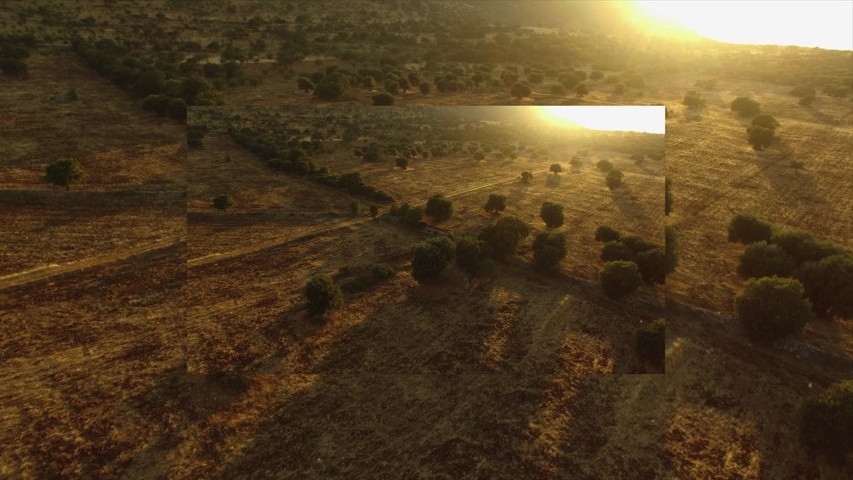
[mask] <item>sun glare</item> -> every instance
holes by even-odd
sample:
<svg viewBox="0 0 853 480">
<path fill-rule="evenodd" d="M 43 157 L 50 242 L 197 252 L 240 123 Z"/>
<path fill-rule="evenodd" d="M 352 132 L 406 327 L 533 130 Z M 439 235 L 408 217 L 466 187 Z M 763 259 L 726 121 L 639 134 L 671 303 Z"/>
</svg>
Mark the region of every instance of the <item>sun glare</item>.
<svg viewBox="0 0 853 480">
<path fill-rule="evenodd" d="M 567 126 L 576 126 L 598 130 L 643 132 L 657 134 L 665 134 L 665 114 L 663 106 L 540 106 L 542 115 L 550 121 L 561 123 Z"/>
<path fill-rule="evenodd" d="M 653 21 L 671 22 L 691 29 L 701 36 L 729 43 L 748 44 L 792 45 L 841 50 L 853 50 L 853 0 L 839 1 L 782 1 L 778 2 L 760 1 L 638 1 L 638 17 L 648 16 Z"/>
</svg>

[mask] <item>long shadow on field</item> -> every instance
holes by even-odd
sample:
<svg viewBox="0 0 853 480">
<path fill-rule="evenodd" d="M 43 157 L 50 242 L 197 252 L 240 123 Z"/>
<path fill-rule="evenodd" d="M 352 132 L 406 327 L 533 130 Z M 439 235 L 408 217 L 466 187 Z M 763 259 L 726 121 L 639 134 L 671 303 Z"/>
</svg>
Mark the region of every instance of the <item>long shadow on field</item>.
<svg viewBox="0 0 853 480">
<path fill-rule="evenodd" d="M 632 348 L 634 330 L 640 325 L 639 319 L 650 320 L 656 313 L 624 310 L 609 303 L 596 292 L 586 299 L 586 292 L 563 277 L 545 277 L 532 271 L 527 263 L 519 261 L 519 265 L 502 265 L 495 278 L 470 280 L 454 267 L 447 270 L 437 283 L 417 286 L 408 276 L 401 276 L 363 295 L 348 299 L 344 313 L 331 315 L 324 324 L 302 312 L 294 312 L 283 323 L 288 339 L 281 349 L 265 363 L 264 371 L 292 373 L 344 373 L 434 374 L 504 373 L 543 375 L 566 370 L 589 373 L 606 373 L 634 371 L 638 369 Z"/>
<path fill-rule="evenodd" d="M 808 172 L 809 166 L 807 162 L 804 166 L 804 170 L 796 169 L 790 166 L 790 162 L 796 160 L 789 144 L 783 139 L 777 139 L 771 149 L 777 152 L 759 153 L 756 158 L 757 165 L 781 200 L 792 206 L 803 206 L 803 204 L 824 205 L 820 208 L 832 208 L 821 196 L 814 182 L 813 176 Z"/>
<path fill-rule="evenodd" d="M 217 478 L 334 479 L 338 478 L 467 479 L 570 478 L 586 479 L 623 478 L 655 479 L 667 468 L 661 457 L 649 454 L 649 449 L 659 449 L 663 421 L 657 425 L 618 424 L 618 400 L 631 394 L 616 376 L 571 376 L 564 373 L 553 377 L 498 374 L 430 375 L 333 374 L 310 376 L 285 376 L 274 379 L 281 384 L 300 383 L 295 392 L 266 399 L 268 403 L 256 408 L 270 414 L 250 435 L 250 443 L 229 457 L 206 458 L 210 465 L 225 464 Z M 636 445 L 638 436 L 651 438 L 635 451 L 623 451 L 620 444 Z M 617 433 L 617 445 L 609 445 L 612 433 Z"/>
<path fill-rule="evenodd" d="M 663 398 L 657 400 L 666 406 L 665 452 L 672 460 L 673 478 L 819 478 L 836 479 L 849 478 L 843 472 L 804 450 L 798 439 L 798 408 L 805 397 L 844 377 L 849 367 L 824 362 L 814 357 L 792 353 L 782 348 L 752 344 L 725 318 L 707 318 L 673 303 L 668 318 L 667 382 L 663 386 Z"/>
<path fill-rule="evenodd" d="M 631 187 L 624 183 L 619 187 L 610 191 L 611 197 L 619 210 L 622 216 L 640 224 L 649 223 L 654 224 L 658 224 L 663 216 L 662 210 L 659 216 L 655 218 L 650 217 L 640 203 L 636 200 L 636 196 L 632 192 Z M 661 197 L 663 196 L 663 192 L 661 192 Z"/>
</svg>

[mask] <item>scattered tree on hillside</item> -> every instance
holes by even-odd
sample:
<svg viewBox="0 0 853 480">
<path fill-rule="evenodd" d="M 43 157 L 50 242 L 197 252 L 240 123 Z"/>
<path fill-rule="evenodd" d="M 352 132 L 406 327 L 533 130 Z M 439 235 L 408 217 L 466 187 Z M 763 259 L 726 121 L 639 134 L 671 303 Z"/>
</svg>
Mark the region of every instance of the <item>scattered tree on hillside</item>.
<svg viewBox="0 0 853 480">
<path fill-rule="evenodd" d="M 464 271 L 473 276 L 479 276 L 489 270 L 489 258 L 492 254 L 491 249 L 487 242 L 470 236 L 461 236 L 456 243 L 456 262 Z"/>
<path fill-rule="evenodd" d="M 531 172 L 527 171 L 523 171 L 520 178 L 522 183 L 529 184 L 532 180 L 533 176 Z"/>
<path fill-rule="evenodd" d="M 769 241 L 771 237 L 772 231 L 771 225 L 758 219 L 754 215 L 747 213 L 738 213 L 733 218 L 728 227 L 728 242 L 737 242 L 745 244 L 761 241 Z"/>
<path fill-rule="evenodd" d="M 437 278 L 447 265 L 454 259 L 455 251 L 455 247 L 451 240 L 442 236 L 429 239 L 417 245 L 414 252 L 414 256 L 412 262 L 412 275 L 418 282 L 422 283 L 431 281 Z"/>
<path fill-rule="evenodd" d="M 488 226 L 481 232 L 479 238 L 487 242 L 490 246 L 495 257 L 501 259 L 506 259 L 514 254 L 518 245 L 530 233 L 530 226 L 517 218 L 512 216 L 505 216 L 498 219 L 496 223 Z"/>
<path fill-rule="evenodd" d="M 551 274 L 556 273 L 559 268 L 559 262 L 567 255 L 566 236 L 562 233 L 541 232 L 535 238 L 533 244 L 533 265 L 536 270 L 544 273 Z"/>
<path fill-rule="evenodd" d="M 737 97 L 731 104 L 730 109 L 742 117 L 752 117 L 758 115 L 760 112 L 760 106 L 758 102 L 748 97 Z"/>
<path fill-rule="evenodd" d="M 614 241 L 619 240 L 620 234 L 618 231 L 609 226 L 605 225 L 601 225 L 596 229 L 594 237 L 595 241 L 604 242 Z"/>
<path fill-rule="evenodd" d="M 743 291 L 735 297 L 735 309 L 738 318 L 746 330 L 750 338 L 755 341 L 772 341 L 801 331 L 807 322 L 812 318 L 812 304 L 804 297 L 805 293 L 803 285 L 796 279 L 773 276 L 747 280 Z"/>
<path fill-rule="evenodd" d="M 483 208 L 486 211 L 493 214 L 506 210 L 506 202 L 507 198 L 505 195 L 497 194 L 490 194 L 488 199 L 486 203 Z"/>
<path fill-rule="evenodd" d="M 746 278 L 756 278 L 770 276 L 774 276 L 787 277 L 792 276 L 796 268 L 796 264 L 793 258 L 777 245 L 769 244 L 764 240 L 748 244 L 741 257 L 737 271 L 740 276 Z"/>
<path fill-rule="evenodd" d="M 448 199 L 441 194 L 436 194 L 428 199 L 424 213 L 436 222 L 442 222 L 450 218 L 453 212 L 452 201 Z"/>
<path fill-rule="evenodd" d="M 404 157 L 398 157 L 395 161 L 395 165 L 400 168 L 403 169 L 407 169 L 409 161 Z"/>
<path fill-rule="evenodd" d="M 623 174 L 620 170 L 614 169 L 607 174 L 606 180 L 606 184 L 608 188 L 612 190 L 617 188 L 621 186 L 622 182 Z"/>
<path fill-rule="evenodd" d="M 374 106 L 390 106 L 394 104 L 394 98 L 392 94 L 388 92 L 382 92 L 377 94 L 372 97 L 372 102 Z"/>
<path fill-rule="evenodd" d="M 540 216 L 545 223 L 550 228 L 556 228 L 561 226 L 564 222 L 563 206 L 552 202 L 544 202 L 541 207 L 540 212 Z"/>
<path fill-rule="evenodd" d="M 562 168 L 560 164 L 555 163 L 550 166 L 549 171 L 554 173 L 556 175 L 562 172 Z"/>
<path fill-rule="evenodd" d="M 620 260 L 606 262 L 599 273 L 599 279 L 603 289 L 607 295 L 613 298 L 617 298 L 635 292 L 641 284 L 642 280 L 636 263 L 629 261 Z"/>
<path fill-rule="evenodd" d="M 304 295 L 307 302 L 308 312 L 312 315 L 322 315 L 328 310 L 341 307 L 343 303 L 343 296 L 339 286 L 328 275 L 322 274 L 314 277 L 308 282 L 304 290 Z"/>
<path fill-rule="evenodd" d="M 836 316 L 843 318 L 853 318 L 853 255 L 846 253 L 827 256 L 817 261 L 808 261 L 803 264 L 797 276 L 803 284 L 808 298 L 812 301 L 815 312 L 821 315 Z"/>
<path fill-rule="evenodd" d="M 49 183 L 66 188 L 66 190 L 70 190 L 70 185 L 79 182 L 83 176 L 83 170 L 77 161 L 73 159 L 62 159 L 47 166 L 45 178 Z"/>
<path fill-rule="evenodd" d="M 212 200 L 212 206 L 217 209 L 224 211 L 226 211 L 235 205 L 233 198 L 230 195 L 224 194 L 216 197 Z"/>
</svg>

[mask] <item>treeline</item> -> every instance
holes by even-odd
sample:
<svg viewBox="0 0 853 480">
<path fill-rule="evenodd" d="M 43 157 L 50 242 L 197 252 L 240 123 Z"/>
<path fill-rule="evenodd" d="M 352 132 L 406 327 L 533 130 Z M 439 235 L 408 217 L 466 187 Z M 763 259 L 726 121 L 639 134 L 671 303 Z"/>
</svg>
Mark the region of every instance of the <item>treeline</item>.
<svg viewBox="0 0 853 480">
<path fill-rule="evenodd" d="M 145 110 L 162 115 L 167 115 L 179 121 L 186 121 L 186 110 L 188 106 L 219 105 L 223 103 L 222 96 L 207 77 L 208 73 L 212 77 L 235 75 L 227 66 L 210 64 L 200 66 L 196 63 L 186 61 L 179 64 L 172 58 L 159 58 L 155 60 L 136 53 L 130 45 L 110 39 L 101 39 L 94 42 L 77 37 L 72 42 L 73 48 L 89 66 L 118 86 L 143 99 L 142 105 Z"/>
<path fill-rule="evenodd" d="M 270 168 L 277 171 L 282 171 L 304 176 L 316 182 L 344 190 L 352 194 L 360 195 L 375 201 L 385 202 L 393 199 L 388 193 L 366 184 L 358 172 L 347 173 L 339 175 L 333 174 L 328 167 L 318 165 L 304 148 L 314 149 L 318 148 L 316 143 L 310 142 L 302 142 L 298 145 L 291 145 L 283 148 L 274 142 L 265 139 L 252 130 L 229 127 L 228 132 L 235 142 L 265 161 Z"/>
</svg>

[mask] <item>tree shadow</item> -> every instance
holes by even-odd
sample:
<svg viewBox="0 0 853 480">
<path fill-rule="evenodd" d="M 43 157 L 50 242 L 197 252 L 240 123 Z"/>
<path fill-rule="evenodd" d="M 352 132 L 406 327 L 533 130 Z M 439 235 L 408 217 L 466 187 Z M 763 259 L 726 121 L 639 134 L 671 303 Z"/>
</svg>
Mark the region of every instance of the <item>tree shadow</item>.
<svg viewBox="0 0 853 480">
<path fill-rule="evenodd" d="M 545 185 L 550 188 L 556 188 L 560 186 L 562 181 L 562 176 L 555 174 L 550 174 L 546 176 Z"/>
<path fill-rule="evenodd" d="M 769 149 L 756 153 L 755 162 L 757 167 L 781 200 L 789 205 L 802 207 L 804 203 L 813 208 L 820 205 L 824 208 L 832 208 L 820 194 L 815 184 L 813 177 L 808 171 L 809 165 L 805 164 L 805 170 L 793 168 L 790 163 L 796 160 L 793 150 L 785 139 L 777 139 Z"/>
</svg>

